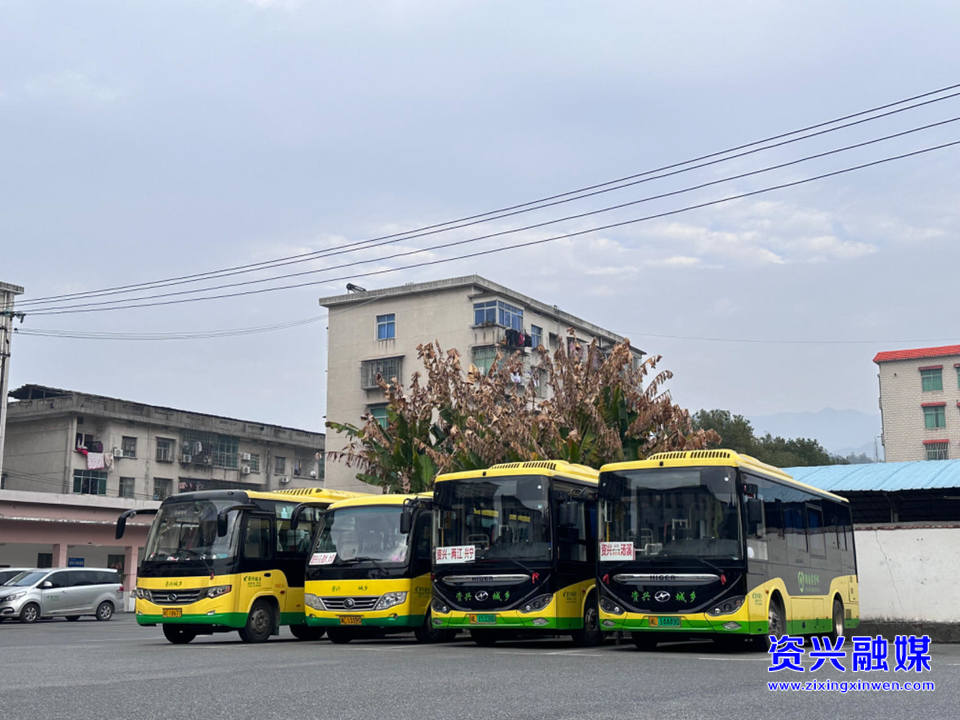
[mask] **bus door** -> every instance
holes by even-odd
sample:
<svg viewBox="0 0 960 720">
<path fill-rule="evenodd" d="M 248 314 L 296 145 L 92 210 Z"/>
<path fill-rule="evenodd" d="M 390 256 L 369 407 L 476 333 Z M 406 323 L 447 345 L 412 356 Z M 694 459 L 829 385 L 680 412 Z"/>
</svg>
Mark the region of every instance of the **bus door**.
<svg viewBox="0 0 960 720">
<path fill-rule="evenodd" d="M 588 541 L 589 531 L 588 504 L 592 505 L 595 519 L 595 503 L 588 503 L 588 495 L 580 489 L 570 490 L 565 488 L 552 494 L 552 503 L 555 508 L 556 581 L 555 587 L 558 618 L 580 619 L 587 589 L 595 580 L 595 570 L 592 550 L 595 544 Z"/>
<path fill-rule="evenodd" d="M 240 577 L 240 591 L 237 598 L 241 605 L 239 609 L 243 613 L 248 610 L 254 598 L 263 594 L 276 595 L 276 590 L 286 590 L 286 584 L 282 577 L 276 579 L 275 540 L 276 534 L 274 518 L 272 514 L 252 512 L 246 514 L 241 538 Z M 280 588 L 275 583 L 279 579 Z"/>
<path fill-rule="evenodd" d="M 410 570 L 411 579 L 411 614 L 422 615 L 426 613 L 431 599 L 431 581 L 430 577 L 432 554 L 431 550 L 432 534 L 432 518 L 433 514 L 430 509 L 420 510 L 416 517 L 412 531 Z"/>
</svg>

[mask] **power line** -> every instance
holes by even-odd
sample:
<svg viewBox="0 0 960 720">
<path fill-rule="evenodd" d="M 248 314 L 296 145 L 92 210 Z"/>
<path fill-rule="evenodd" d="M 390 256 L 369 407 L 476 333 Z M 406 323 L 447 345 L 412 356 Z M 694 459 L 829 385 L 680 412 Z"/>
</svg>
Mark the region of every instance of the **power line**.
<svg viewBox="0 0 960 720">
<path fill-rule="evenodd" d="M 702 336 L 691 336 L 660 334 L 642 332 L 628 337 L 667 339 L 703 342 L 716 342 L 746 344 L 779 344 L 802 345 L 839 345 L 848 344 L 883 345 L 921 343 L 947 341 L 952 341 L 956 340 L 956 335 L 922 338 L 906 340 L 889 340 L 877 339 L 873 340 L 859 339 L 773 339 L 751 338 L 733 338 Z"/>
<path fill-rule="evenodd" d="M 409 265 L 366 272 L 315 281 L 200 297 L 105 307 L 38 311 L 31 315 L 53 315 L 98 312 L 148 307 L 154 307 L 259 294 L 326 284 L 364 277 L 376 276 L 400 271 L 448 263 L 546 243 L 662 218 L 796 186 L 931 152 L 960 144 L 957 140 L 817 175 L 756 190 L 641 217 L 531 241 L 513 244 L 452 257 L 414 263 Z"/>
<path fill-rule="evenodd" d="M 103 307 L 113 304 L 180 296 L 251 285 L 304 276 L 393 259 L 466 244 L 540 228 L 572 220 L 576 220 L 656 200 L 664 199 L 720 184 L 753 176 L 859 148 L 959 121 L 960 116 L 944 120 L 881 137 L 807 156 L 801 158 L 687 187 L 568 216 L 470 238 L 446 242 L 423 248 L 400 252 L 381 257 L 353 261 L 318 269 L 283 274 L 270 277 L 211 286 L 201 288 L 127 298 L 39 309 L 28 314 L 35 315 L 49 314 L 53 311 Z"/>
<path fill-rule="evenodd" d="M 397 242 L 460 228 L 580 199 L 685 172 L 813 137 L 955 97 L 960 93 L 944 96 L 862 120 L 718 160 L 655 177 L 646 176 L 735 152 L 740 150 L 834 124 L 958 88 L 960 83 L 935 90 L 766 138 L 627 176 L 527 202 L 406 231 L 262 262 L 235 266 L 222 269 L 140 283 L 109 287 L 103 289 L 20 300 L 20 306 L 51 303 L 55 301 L 116 294 L 124 294 L 138 290 L 196 282 L 215 277 L 223 277 L 301 262 L 341 253 L 349 249 L 381 241 Z M 597 192 L 590 192 L 600 188 L 608 188 Z"/>
<path fill-rule="evenodd" d="M 74 339 L 120 341 L 140 341 L 197 340 L 257 334 L 278 331 L 308 325 L 322 320 L 326 316 L 322 315 L 295 321 L 265 326 L 231 329 L 208 330 L 189 332 L 131 332 L 83 331 L 50 329 L 18 328 L 14 331 L 19 334 L 31 336 Z"/>
</svg>

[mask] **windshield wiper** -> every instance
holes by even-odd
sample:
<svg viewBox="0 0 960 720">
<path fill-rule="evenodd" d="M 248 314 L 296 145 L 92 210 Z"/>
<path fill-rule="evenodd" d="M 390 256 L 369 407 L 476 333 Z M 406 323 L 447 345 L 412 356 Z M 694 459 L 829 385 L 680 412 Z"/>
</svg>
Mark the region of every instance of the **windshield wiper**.
<svg viewBox="0 0 960 720">
<path fill-rule="evenodd" d="M 369 562 L 377 568 L 384 577 L 387 575 L 387 571 L 381 563 L 381 559 L 368 556 L 354 556 L 348 559 L 345 558 L 341 564 L 345 564 L 349 562 Z"/>
<path fill-rule="evenodd" d="M 517 559 L 511 557 L 501 556 L 490 556 L 485 554 L 480 559 L 486 560 L 497 561 L 504 560 L 512 563 L 524 571 L 531 576 L 535 572 Z"/>
</svg>

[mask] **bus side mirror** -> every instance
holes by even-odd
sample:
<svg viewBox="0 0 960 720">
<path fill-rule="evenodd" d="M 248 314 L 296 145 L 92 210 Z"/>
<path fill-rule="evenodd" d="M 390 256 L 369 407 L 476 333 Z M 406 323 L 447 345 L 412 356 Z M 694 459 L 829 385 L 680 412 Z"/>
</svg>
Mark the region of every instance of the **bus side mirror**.
<svg viewBox="0 0 960 720">
<path fill-rule="evenodd" d="M 406 534 L 410 533 L 412 526 L 413 514 L 413 510 L 411 506 L 405 504 L 402 509 L 400 520 L 400 534 Z"/>
<path fill-rule="evenodd" d="M 126 521 L 126 515 L 124 514 L 119 517 L 116 524 L 115 539 L 120 539 L 124 536 Z"/>
<path fill-rule="evenodd" d="M 218 537 L 224 537 L 227 535 L 228 527 L 228 520 L 226 512 L 220 512 L 217 517 L 217 533 Z"/>
</svg>

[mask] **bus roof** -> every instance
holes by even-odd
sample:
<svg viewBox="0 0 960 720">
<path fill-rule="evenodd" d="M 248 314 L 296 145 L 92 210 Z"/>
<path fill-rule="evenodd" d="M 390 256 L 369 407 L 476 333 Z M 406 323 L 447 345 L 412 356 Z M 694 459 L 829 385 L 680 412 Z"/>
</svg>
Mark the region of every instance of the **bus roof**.
<svg viewBox="0 0 960 720">
<path fill-rule="evenodd" d="M 783 484 L 827 497 L 839 502 L 848 502 L 845 498 L 796 480 L 783 471 L 748 455 L 727 449 L 697 450 L 663 452 L 654 454 L 643 460 L 603 464 L 600 473 L 639 469 L 653 469 L 663 467 L 688 467 L 721 466 L 740 467 L 760 473 Z"/>
<path fill-rule="evenodd" d="M 196 499 L 227 499 L 234 498 L 240 500 L 267 500 L 291 502 L 300 502 L 311 499 L 334 502 L 354 497 L 368 497 L 362 493 L 321 488 L 299 488 L 286 490 L 264 491 L 240 489 L 224 489 L 195 491 L 176 494 L 166 497 L 164 503 L 184 502 Z"/>
<path fill-rule="evenodd" d="M 393 494 L 367 495 L 350 498 L 338 501 L 332 504 L 328 509 L 333 510 L 348 507 L 383 506 L 402 506 L 407 500 L 424 499 L 432 499 L 432 492 L 425 492 L 417 494 Z"/>
<path fill-rule="evenodd" d="M 496 464 L 486 469 L 480 469 L 444 474 L 437 476 L 436 483 L 454 480 L 459 480 L 483 477 L 502 477 L 520 475 L 543 475 L 551 477 L 559 477 L 590 485 L 598 485 L 599 471 L 587 466 L 556 460 L 546 460 Z"/>
</svg>

